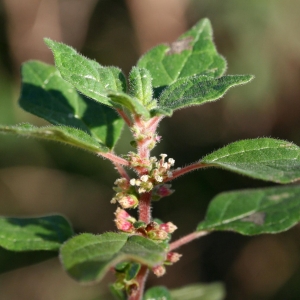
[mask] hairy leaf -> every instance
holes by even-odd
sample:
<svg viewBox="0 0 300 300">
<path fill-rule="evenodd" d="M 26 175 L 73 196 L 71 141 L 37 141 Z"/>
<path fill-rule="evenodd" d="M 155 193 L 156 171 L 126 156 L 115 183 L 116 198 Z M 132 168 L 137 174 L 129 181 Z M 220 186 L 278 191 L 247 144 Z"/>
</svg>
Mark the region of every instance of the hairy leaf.
<svg viewBox="0 0 300 300">
<path fill-rule="evenodd" d="M 86 133 L 80 130 L 73 128 L 65 126 L 54 126 L 36 127 L 32 125 L 27 123 L 17 125 L 13 126 L 6 126 L 0 125 L 0 133 L 11 133 L 18 134 L 24 136 L 44 139 L 61 142 L 95 153 L 103 152 L 107 152 L 110 150 L 104 145 L 99 144 L 95 139 Z"/>
<path fill-rule="evenodd" d="M 113 233 L 105 233 L 100 235 L 84 234 L 79 235 L 73 238 L 64 244 L 61 249 L 61 260 L 64 267 L 71 277 L 81 282 L 93 282 L 101 280 L 107 271 L 121 261 L 133 261 L 144 264 L 150 267 L 157 265 L 163 262 L 165 258 L 165 253 L 164 248 L 148 239 L 138 236 L 128 236 L 127 234 Z"/>
<path fill-rule="evenodd" d="M 204 221 L 198 225 L 197 231 L 208 230 L 228 230 L 238 232 L 247 235 L 252 235 L 266 233 L 277 233 L 289 229 L 300 221 L 300 186 L 290 186 L 286 187 L 278 187 L 261 189 L 245 190 L 222 193 L 216 196 L 209 205 Z"/>
<path fill-rule="evenodd" d="M 168 289 L 163 286 L 155 286 L 157 287 L 153 287 L 147 290 L 143 298 L 143 300 L 151 300 L 155 299 L 156 300 L 173 300 L 173 298 L 171 298 L 170 291 L 169 293 Z"/>
<path fill-rule="evenodd" d="M 150 117 L 150 114 L 148 110 L 140 101 L 135 98 L 133 98 L 128 95 L 124 93 L 118 92 L 112 92 L 108 93 L 109 98 L 116 104 L 122 105 L 128 109 L 131 112 L 135 114 L 140 115 L 146 118 L 146 119 Z"/>
<path fill-rule="evenodd" d="M 211 77 L 202 75 L 197 75 L 190 77 L 181 79 L 172 84 L 164 90 L 159 99 L 159 107 L 163 109 L 170 109 L 174 110 L 186 107 L 193 105 L 197 105 L 216 100 L 223 96 L 229 88 L 249 82 L 253 77 L 250 75 L 230 75 L 215 79 Z"/>
<path fill-rule="evenodd" d="M 204 157 L 200 162 L 212 166 L 219 167 L 249 176 L 255 178 L 280 183 L 287 183 L 295 181 L 300 178 L 300 148 L 295 144 L 281 140 L 279 140 L 268 138 L 257 138 L 259 139 L 245 140 L 232 143 Z"/>
<path fill-rule="evenodd" d="M 23 109 L 44 119 L 55 125 L 64 125 L 76 128 L 84 131 L 90 135 L 100 143 L 105 145 L 109 148 L 113 148 L 120 136 L 123 125 L 123 120 L 117 115 L 113 109 L 96 102 L 78 93 L 69 83 L 62 79 L 55 67 L 36 61 L 29 61 L 22 66 L 22 88 L 19 103 Z"/>
<path fill-rule="evenodd" d="M 61 76 L 67 81 L 71 83 L 76 89 L 85 95 L 108 106 L 115 106 L 113 102 L 107 97 L 107 91 L 126 92 L 126 78 L 120 69 L 115 67 L 104 67 L 92 60 L 86 58 L 76 52 L 73 48 L 62 43 L 56 42 L 49 39 L 45 39 L 45 42 L 52 51 L 54 55 L 56 66 L 60 72 Z"/>
<path fill-rule="evenodd" d="M 15 251 L 53 250 L 58 250 L 62 243 L 64 242 L 73 235 L 73 231 L 68 221 L 63 217 L 59 215 L 54 215 L 50 216 L 46 216 L 37 218 L 16 218 L 0 217 L 0 246 L 8 250 Z"/>
<path fill-rule="evenodd" d="M 215 77 L 223 75 L 226 69 L 226 63 L 223 57 L 218 54 L 212 39 L 212 30 L 210 22 L 208 19 L 203 19 L 188 31 L 181 36 L 178 40 L 168 45 L 163 44 L 155 47 L 141 57 L 138 63 L 138 66 L 149 70 L 153 79 L 152 85 L 157 88 L 162 88 L 173 83 L 180 78 L 189 77 L 198 74 L 209 74 Z"/>
<path fill-rule="evenodd" d="M 222 283 L 212 283 L 210 284 L 194 284 L 186 286 L 181 288 L 175 289 L 170 291 L 172 299 L 173 300 L 221 300 L 225 298 L 225 289 Z"/>
</svg>

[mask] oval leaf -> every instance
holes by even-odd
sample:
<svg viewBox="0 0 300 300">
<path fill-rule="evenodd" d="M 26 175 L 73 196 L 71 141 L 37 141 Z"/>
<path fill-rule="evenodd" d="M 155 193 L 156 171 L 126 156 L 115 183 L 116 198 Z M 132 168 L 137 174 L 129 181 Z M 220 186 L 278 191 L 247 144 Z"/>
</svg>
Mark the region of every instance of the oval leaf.
<svg viewBox="0 0 300 300">
<path fill-rule="evenodd" d="M 170 291 L 172 299 L 173 300 L 220 300 L 225 299 L 225 289 L 223 284 L 219 283 L 212 283 L 210 284 L 195 284 L 176 289 Z"/>
<path fill-rule="evenodd" d="M 75 237 L 65 243 L 61 249 L 61 260 L 64 267 L 71 277 L 83 283 L 100 281 L 107 271 L 118 263 L 125 260 L 134 261 L 144 264 L 150 267 L 160 264 L 165 260 L 165 253 L 164 248 L 153 242 L 148 239 L 138 236 L 128 236 L 127 234 L 117 233 L 105 233 L 101 235 L 82 234 Z"/>
<path fill-rule="evenodd" d="M 30 61 L 22 65 L 22 85 L 21 94 L 19 102 L 21 107 L 27 111 L 40 117 L 45 119 L 54 125 L 63 125 L 82 130 L 95 138 L 100 143 L 105 144 L 109 149 L 113 148 L 120 136 L 124 122 L 116 113 L 113 109 L 98 103 L 78 93 L 69 83 L 62 79 L 55 67 L 36 61 Z"/>
<path fill-rule="evenodd" d="M 27 123 L 17 125 L 13 126 L 6 126 L 0 125 L 0 133 L 13 133 L 28 137 L 40 138 L 64 143 L 95 153 L 103 152 L 107 152 L 110 150 L 104 145 L 100 144 L 92 137 L 86 133 L 80 130 L 74 128 L 63 126 L 54 126 L 36 127 L 32 125 Z"/>
<path fill-rule="evenodd" d="M 266 233 L 277 233 L 289 229 L 300 221 L 300 186 L 290 186 L 288 187 L 280 187 L 261 189 L 246 190 L 223 193 L 216 196 L 209 205 L 204 221 L 197 226 L 197 231 L 208 230 L 228 230 L 247 235 L 252 235 Z"/>
<path fill-rule="evenodd" d="M 223 75 L 226 69 L 226 62 L 223 57 L 218 54 L 213 42 L 211 25 L 209 19 L 203 19 L 188 31 L 181 36 L 178 40 L 169 45 L 160 45 L 155 47 L 141 57 L 138 63 L 138 66 L 149 70 L 153 78 L 153 82 L 152 83 L 154 87 L 164 87 L 173 83 L 180 78 L 189 77 L 200 73 L 210 74 L 216 77 Z"/>
<path fill-rule="evenodd" d="M 63 216 L 57 215 L 50 216 L 47 216 L 35 218 L 16 218 L 0 217 L 0 246 L 8 250 L 15 251 L 25 251 L 48 250 L 58 250 L 62 243 L 68 239 L 73 235 L 73 231 L 68 221 Z"/>
<path fill-rule="evenodd" d="M 192 77 L 181 79 L 177 81 L 173 84 L 166 88 L 161 95 L 159 99 L 159 107 L 163 109 L 170 109 L 174 110 L 193 105 L 198 105 L 203 103 L 217 100 L 225 94 L 229 88 L 249 82 L 254 76 L 248 75 L 232 75 L 224 76 L 220 78 L 214 79 L 208 76 L 197 75 Z"/>
<path fill-rule="evenodd" d="M 300 150 L 298 146 L 289 142 L 268 138 L 260 138 L 258 139 L 238 141 L 228 145 L 204 157 L 200 162 L 210 166 L 214 166 L 246 175 L 255 178 L 280 183 L 287 183 L 295 181 L 300 178 Z"/>
<path fill-rule="evenodd" d="M 107 96 L 107 90 L 111 90 L 121 92 L 126 92 L 126 78 L 120 69 L 115 67 L 104 67 L 92 60 L 86 58 L 76 52 L 73 48 L 62 43 L 56 42 L 49 39 L 45 39 L 45 42 L 52 51 L 55 59 L 55 64 L 61 75 L 65 80 L 69 82 L 79 91 L 85 95 L 93 99 L 109 106 L 114 106 L 110 99 Z"/>
</svg>

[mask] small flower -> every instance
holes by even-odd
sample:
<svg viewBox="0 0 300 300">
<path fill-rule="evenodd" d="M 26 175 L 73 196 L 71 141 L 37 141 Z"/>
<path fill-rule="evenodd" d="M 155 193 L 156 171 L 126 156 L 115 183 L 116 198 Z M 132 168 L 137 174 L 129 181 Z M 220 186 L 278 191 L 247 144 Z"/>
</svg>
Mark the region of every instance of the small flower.
<svg viewBox="0 0 300 300">
<path fill-rule="evenodd" d="M 147 234 L 150 239 L 157 240 L 166 240 L 168 237 L 168 233 L 166 231 L 162 230 L 150 230 L 152 231 L 148 231 Z"/>
<path fill-rule="evenodd" d="M 160 229 L 168 233 L 173 233 L 178 227 L 171 222 L 166 222 L 168 223 L 161 224 L 159 225 L 159 229 Z"/>
<path fill-rule="evenodd" d="M 161 155 L 163 162 L 164 160 L 167 156 L 167 154 L 160 154 L 160 157 Z"/>
<path fill-rule="evenodd" d="M 133 178 L 131 179 L 130 180 L 130 185 L 135 186 L 136 184 L 136 180 L 137 179 Z"/>
<path fill-rule="evenodd" d="M 149 177 L 148 175 L 142 175 L 140 179 L 141 181 L 146 182 L 148 181 Z"/>
<path fill-rule="evenodd" d="M 174 263 L 178 262 L 182 255 L 178 253 L 174 252 L 169 252 L 167 255 L 166 261 L 173 264 Z"/>
<path fill-rule="evenodd" d="M 167 177 L 170 178 L 174 177 L 173 176 L 173 173 L 170 171 L 167 172 Z"/>
<path fill-rule="evenodd" d="M 172 167 L 175 163 L 175 160 L 173 158 L 169 158 L 168 161 Z"/>
<path fill-rule="evenodd" d="M 115 219 L 115 223 L 117 228 L 122 231 L 126 232 L 130 232 L 134 231 L 135 228 L 134 227 L 132 223 L 128 221 L 124 220 L 121 220 Z"/>
<path fill-rule="evenodd" d="M 158 182 L 162 182 L 163 181 L 163 177 L 159 175 L 155 175 L 155 180 Z"/>
<path fill-rule="evenodd" d="M 159 277 L 163 276 L 166 272 L 166 268 L 162 265 L 158 265 L 160 266 L 153 267 L 152 270 L 154 274 L 158 277 Z"/>
<path fill-rule="evenodd" d="M 141 194 L 146 192 L 146 189 L 141 187 L 138 189 L 139 194 L 140 193 Z"/>
<path fill-rule="evenodd" d="M 122 208 L 126 209 L 127 208 L 135 208 L 138 204 L 138 200 L 136 196 L 131 194 L 124 194 L 123 196 L 117 199 L 117 200 L 122 207 Z"/>
</svg>

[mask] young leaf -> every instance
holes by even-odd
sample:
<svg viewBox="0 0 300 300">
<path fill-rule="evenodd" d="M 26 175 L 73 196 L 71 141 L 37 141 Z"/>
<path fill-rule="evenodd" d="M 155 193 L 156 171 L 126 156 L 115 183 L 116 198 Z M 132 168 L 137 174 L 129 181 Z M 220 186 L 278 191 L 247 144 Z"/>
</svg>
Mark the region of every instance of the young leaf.
<svg viewBox="0 0 300 300">
<path fill-rule="evenodd" d="M 50 216 L 46 216 L 37 218 L 12 218 L 0 217 L 0 246 L 8 250 L 15 251 L 24 251 L 47 250 L 58 250 L 62 243 L 68 239 L 73 235 L 73 231 L 68 221 L 63 217 L 59 215 L 54 215 Z"/>
<path fill-rule="evenodd" d="M 32 125 L 27 123 L 17 125 L 13 126 L 6 126 L 0 125 L 0 133 L 13 133 L 18 134 L 24 136 L 44 139 L 56 141 L 61 142 L 95 153 L 103 152 L 107 152 L 110 150 L 104 145 L 100 144 L 92 137 L 86 133 L 80 130 L 73 128 L 65 126 L 54 126 L 36 127 Z"/>
<path fill-rule="evenodd" d="M 172 300 L 223 300 L 225 297 L 225 289 L 222 283 L 212 283 L 210 284 L 195 284 L 176 289 L 170 291 L 171 297 Z"/>
<path fill-rule="evenodd" d="M 122 105 L 128 109 L 131 112 L 135 114 L 143 116 L 147 120 L 150 116 L 150 114 L 148 110 L 140 101 L 135 98 L 133 98 L 128 95 L 124 93 L 118 92 L 109 92 L 108 95 L 109 97 L 115 104 Z"/>
<path fill-rule="evenodd" d="M 62 43 L 56 42 L 49 39 L 45 39 L 45 42 L 52 51 L 54 55 L 56 66 L 60 72 L 62 78 L 69 82 L 79 91 L 85 95 L 108 106 L 115 106 L 107 96 L 107 91 L 126 92 L 126 78 L 120 69 L 115 67 L 104 67 L 92 60 L 86 58 L 76 52 L 73 48 Z"/>
<path fill-rule="evenodd" d="M 152 86 L 152 78 L 150 73 L 147 69 L 143 68 L 133 67 L 129 75 L 129 83 L 130 87 L 129 94 L 134 97 L 138 99 L 144 106 L 151 105 L 153 93 Z"/>
<path fill-rule="evenodd" d="M 123 125 L 123 120 L 116 114 L 114 110 L 106 106 L 100 104 L 78 93 L 69 83 L 62 79 L 55 67 L 36 61 L 31 61 L 26 63 L 22 67 L 22 88 L 19 103 L 23 109 L 44 119 L 55 125 L 64 125 L 76 128 L 84 131 L 90 135 L 100 143 L 103 144 L 109 148 L 113 148 L 120 136 Z"/>
<path fill-rule="evenodd" d="M 231 87 L 249 82 L 254 76 L 248 75 L 231 75 L 225 76 L 215 79 L 211 77 L 202 75 L 196 75 L 191 77 L 180 79 L 166 88 L 162 93 L 159 99 L 159 107 L 162 109 L 170 109 L 174 110 L 193 105 L 197 105 L 216 100 L 223 96 L 227 91 Z"/>
<path fill-rule="evenodd" d="M 134 261 L 152 267 L 162 263 L 165 258 L 165 253 L 164 248 L 148 239 L 138 236 L 128 236 L 127 234 L 113 233 L 109 232 L 100 235 L 84 234 L 79 235 L 71 239 L 62 246 L 61 251 L 61 260 L 64 267 L 71 277 L 79 281 L 85 283 L 99 281 L 111 267 L 122 261 Z"/>
<path fill-rule="evenodd" d="M 143 56 L 142 56 L 138 62 L 138 66 L 149 70 L 153 79 L 152 85 L 156 88 L 162 88 L 173 83 L 178 79 L 204 73 L 206 75 L 210 74 L 215 77 L 223 75 L 226 69 L 226 63 L 223 57 L 218 54 L 212 39 L 212 30 L 210 22 L 208 19 L 203 19 L 188 31 L 181 36 L 177 41 L 169 45 L 160 45 L 153 48 Z"/>
<path fill-rule="evenodd" d="M 289 186 L 287 187 L 278 187 L 261 189 L 245 190 L 222 193 L 216 196 L 209 205 L 204 221 L 197 226 L 197 231 L 208 230 L 228 230 L 237 232 L 246 235 L 253 235 L 265 233 L 276 233 L 287 230 L 296 224 L 300 221 L 300 186 Z"/>
<path fill-rule="evenodd" d="M 246 140 L 242 140 L 228 145 L 204 157 L 200 162 L 212 166 L 219 167 L 239 173 L 255 178 L 280 183 L 287 183 L 295 181 L 300 178 L 300 148 L 295 144 L 281 140 L 279 140 L 268 138 L 257 138 L 259 139 Z"/>
<path fill-rule="evenodd" d="M 168 289 L 163 286 L 155 286 L 157 287 L 153 287 L 147 290 L 143 298 L 143 300 L 151 300 L 155 299 L 156 300 L 160 299 L 167 300 L 173 300 L 173 298 L 171 298 L 170 291 L 169 293 Z"/>
</svg>

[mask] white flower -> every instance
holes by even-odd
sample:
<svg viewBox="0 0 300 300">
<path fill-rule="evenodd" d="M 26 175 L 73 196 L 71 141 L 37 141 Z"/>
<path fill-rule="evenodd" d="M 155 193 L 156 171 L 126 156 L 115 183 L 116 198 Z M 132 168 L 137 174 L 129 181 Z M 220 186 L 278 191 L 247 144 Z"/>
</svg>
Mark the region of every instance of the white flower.
<svg viewBox="0 0 300 300">
<path fill-rule="evenodd" d="M 175 163 L 175 160 L 173 158 L 169 158 L 168 161 L 172 167 Z"/>
<path fill-rule="evenodd" d="M 157 182 L 162 182 L 163 181 L 163 177 L 158 175 L 157 176 L 156 174 L 155 179 Z"/>
<path fill-rule="evenodd" d="M 167 172 L 167 177 L 170 178 L 174 177 L 173 176 L 173 173 L 170 171 Z"/>
<path fill-rule="evenodd" d="M 149 176 L 147 175 L 142 175 L 140 179 L 142 180 L 140 181 L 147 182 L 149 178 Z"/>
<path fill-rule="evenodd" d="M 136 185 L 136 179 L 134 178 L 130 180 L 130 184 L 133 186 Z"/>
</svg>

